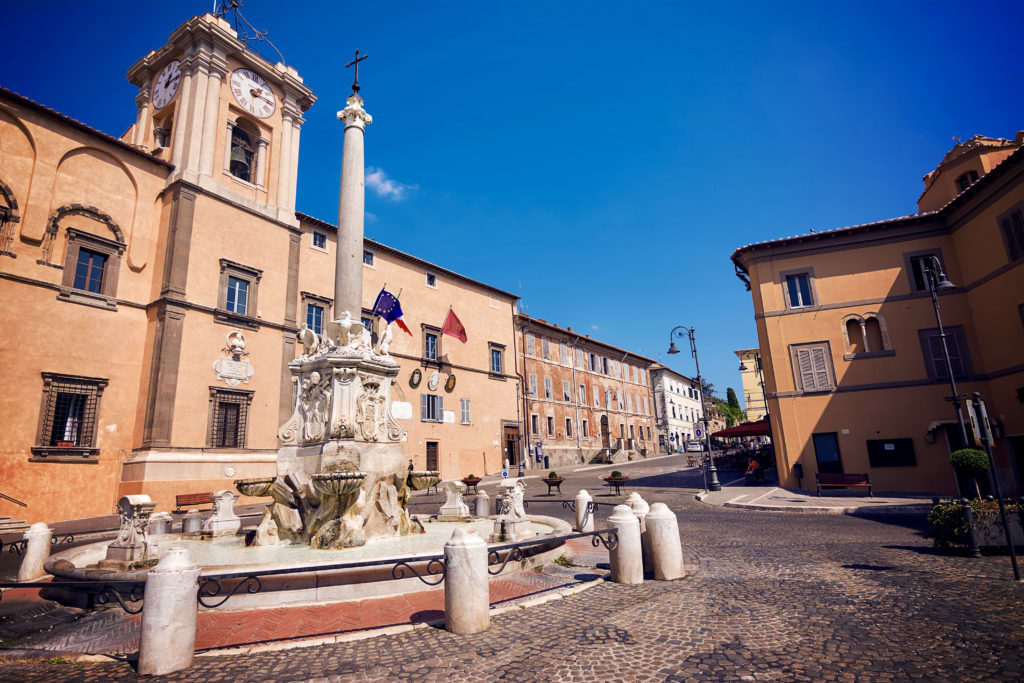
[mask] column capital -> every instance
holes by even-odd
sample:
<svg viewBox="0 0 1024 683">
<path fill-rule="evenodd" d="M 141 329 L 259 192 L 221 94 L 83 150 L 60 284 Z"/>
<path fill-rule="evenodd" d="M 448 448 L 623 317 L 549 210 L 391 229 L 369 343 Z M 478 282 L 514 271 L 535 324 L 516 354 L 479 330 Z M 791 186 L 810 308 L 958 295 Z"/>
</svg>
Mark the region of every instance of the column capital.
<svg viewBox="0 0 1024 683">
<path fill-rule="evenodd" d="M 363 100 L 358 94 L 354 93 L 348 97 L 346 108 L 337 114 L 337 118 L 345 123 L 346 128 L 353 126 L 365 130 L 365 126 L 372 123 L 372 116 L 363 109 Z"/>
</svg>

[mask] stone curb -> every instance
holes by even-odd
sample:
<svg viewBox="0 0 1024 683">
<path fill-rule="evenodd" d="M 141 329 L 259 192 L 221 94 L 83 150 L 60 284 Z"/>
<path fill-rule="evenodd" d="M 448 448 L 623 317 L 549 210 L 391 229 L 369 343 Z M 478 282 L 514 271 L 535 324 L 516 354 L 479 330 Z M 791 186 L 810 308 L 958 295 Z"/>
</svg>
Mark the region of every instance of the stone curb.
<svg viewBox="0 0 1024 683">
<path fill-rule="evenodd" d="M 735 508 L 774 512 L 788 512 L 830 515 L 862 515 L 866 514 L 881 515 L 916 514 L 925 514 L 931 510 L 931 503 L 891 506 L 874 508 L 861 506 L 843 507 L 807 507 L 734 503 L 723 503 L 721 507 Z M 697 499 L 703 501 L 698 494 Z"/>
</svg>

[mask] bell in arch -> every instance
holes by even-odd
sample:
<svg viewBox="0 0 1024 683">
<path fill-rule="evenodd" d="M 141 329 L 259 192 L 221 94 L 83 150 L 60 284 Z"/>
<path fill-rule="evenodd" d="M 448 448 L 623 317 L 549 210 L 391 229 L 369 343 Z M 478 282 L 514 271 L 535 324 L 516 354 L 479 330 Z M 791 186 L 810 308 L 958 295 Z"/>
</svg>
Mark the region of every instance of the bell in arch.
<svg viewBox="0 0 1024 683">
<path fill-rule="evenodd" d="M 247 154 L 245 150 L 239 145 L 234 145 L 231 151 L 230 164 L 230 173 L 239 178 L 247 181 L 251 178 L 250 159 L 251 155 Z"/>
</svg>

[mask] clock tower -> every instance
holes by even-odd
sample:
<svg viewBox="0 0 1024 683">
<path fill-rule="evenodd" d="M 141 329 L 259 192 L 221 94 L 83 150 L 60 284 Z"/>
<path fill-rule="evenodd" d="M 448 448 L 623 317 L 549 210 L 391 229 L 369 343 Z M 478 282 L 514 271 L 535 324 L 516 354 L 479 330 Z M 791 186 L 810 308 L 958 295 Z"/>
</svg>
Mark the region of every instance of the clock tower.
<svg viewBox="0 0 1024 683">
<path fill-rule="evenodd" d="M 303 113 L 316 99 L 295 69 L 280 62 L 273 65 L 248 47 L 224 18 L 207 14 L 188 20 L 173 33 L 166 45 L 142 58 L 128 70 L 128 80 L 138 87 L 136 123 L 126 137 L 134 145 L 160 155 L 175 166 L 167 184 L 181 180 L 279 222 L 297 225 L 294 214 L 299 139 Z"/>
</svg>

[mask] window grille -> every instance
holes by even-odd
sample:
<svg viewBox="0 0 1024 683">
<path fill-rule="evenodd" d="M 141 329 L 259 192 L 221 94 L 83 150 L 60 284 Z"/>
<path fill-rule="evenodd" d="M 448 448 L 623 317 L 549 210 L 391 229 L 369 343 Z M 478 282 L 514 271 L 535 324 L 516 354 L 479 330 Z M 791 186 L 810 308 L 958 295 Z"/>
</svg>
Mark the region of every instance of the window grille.
<svg viewBox="0 0 1024 683">
<path fill-rule="evenodd" d="M 107 381 L 65 376 L 56 376 L 45 373 L 43 379 L 49 379 L 50 384 L 47 403 L 40 431 L 40 445 L 50 447 L 93 447 L 100 389 Z"/>
<path fill-rule="evenodd" d="M 218 389 L 211 389 L 211 409 L 209 439 L 209 446 L 213 448 L 245 448 L 248 409 L 252 396 L 252 392 L 243 392 Z"/>
</svg>

